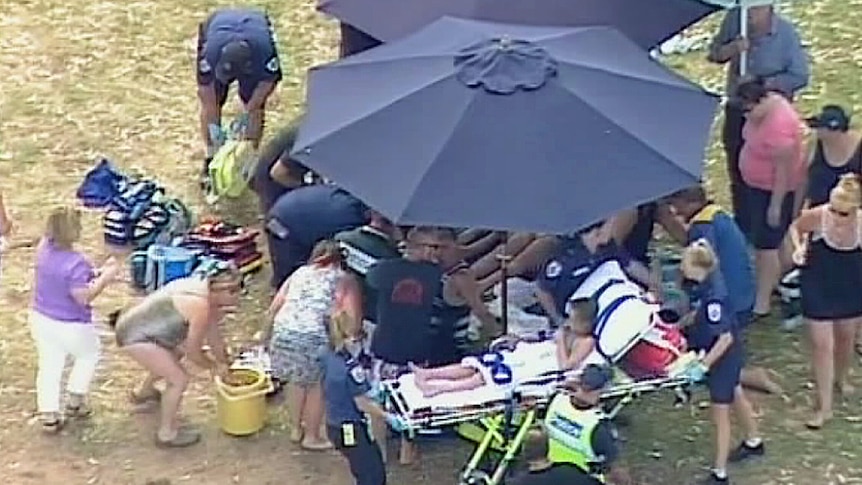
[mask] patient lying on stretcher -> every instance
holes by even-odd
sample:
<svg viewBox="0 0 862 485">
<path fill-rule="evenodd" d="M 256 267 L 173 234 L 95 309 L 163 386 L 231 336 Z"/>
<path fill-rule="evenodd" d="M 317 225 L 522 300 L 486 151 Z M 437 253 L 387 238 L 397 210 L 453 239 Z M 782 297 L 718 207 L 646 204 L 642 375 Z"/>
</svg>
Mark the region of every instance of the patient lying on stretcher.
<svg viewBox="0 0 862 485">
<path fill-rule="evenodd" d="M 557 335 L 553 347 L 543 343 L 528 342 L 514 337 L 507 337 L 501 345 L 512 349 L 487 353 L 477 357 L 466 357 L 461 363 L 435 368 L 425 369 L 410 365 L 417 387 L 425 397 L 432 397 L 442 393 L 473 390 L 491 383 L 503 385 L 517 384 L 545 374 L 582 368 L 595 353 L 594 323 L 597 316 L 597 304 L 593 299 L 573 302 L 568 319 Z"/>
</svg>

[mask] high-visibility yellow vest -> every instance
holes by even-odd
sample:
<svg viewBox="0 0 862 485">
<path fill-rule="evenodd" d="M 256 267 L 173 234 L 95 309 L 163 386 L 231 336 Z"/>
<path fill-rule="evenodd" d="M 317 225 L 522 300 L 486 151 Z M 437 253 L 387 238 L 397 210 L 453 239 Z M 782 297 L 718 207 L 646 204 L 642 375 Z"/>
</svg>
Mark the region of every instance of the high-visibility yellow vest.
<svg viewBox="0 0 862 485">
<path fill-rule="evenodd" d="M 558 394 L 552 401 L 547 411 L 545 422 L 545 429 L 548 434 L 549 444 L 548 458 L 550 462 L 573 464 L 585 472 L 594 475 L 604 483 L 604 478 L 593 474 L 595 464 L 601 464 L 601 460 L 595 453 L 592 446 L 592 436 L 595 429 L 606 416 L 599 408 L 584 410 L 577 409 L 570 403 L 570 397 L 564 394 Z"/>
</svg>

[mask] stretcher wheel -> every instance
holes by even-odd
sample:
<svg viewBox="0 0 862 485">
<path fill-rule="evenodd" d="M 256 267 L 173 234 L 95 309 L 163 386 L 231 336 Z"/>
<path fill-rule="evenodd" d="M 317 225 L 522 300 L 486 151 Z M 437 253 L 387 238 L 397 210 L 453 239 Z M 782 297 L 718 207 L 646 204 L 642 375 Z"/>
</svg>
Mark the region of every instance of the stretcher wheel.
<svg viewBox="0 0 862 485">
<path fill-rule="evenodd" d="M 472 470 L 469 474 L 463 475 L 459 484 L 460 485 L 486 485 L 490 483 L 491 479 L 490 475 L 483 471 L 479 470 Z"/>
</svg>

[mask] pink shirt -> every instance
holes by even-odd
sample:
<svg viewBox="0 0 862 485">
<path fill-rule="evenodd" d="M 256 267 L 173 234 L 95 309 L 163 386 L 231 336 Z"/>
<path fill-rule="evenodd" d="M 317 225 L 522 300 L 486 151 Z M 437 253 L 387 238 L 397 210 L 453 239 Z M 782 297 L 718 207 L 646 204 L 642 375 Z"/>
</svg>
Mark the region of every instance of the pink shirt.
<svg viewBox="0 0 862 485">
<path fill-rule="evenodd" d="M 804 134 L 802 120 L 791 103 L 783 98 L 778 97 L 773 110 L 759 123 L 746 122 L 743 128 L 743 145 L 739 159 L 741 175 L 747 185 L 761 190 L 772 191 L 775 181 L 775 156 L 777 151 L 792 147 L 795 151 L 796 155 L 790 178 L 788 189 L 792 191 L 800 186 L 806 170 L 806 156 L 804 146 Z"/>
</svg>

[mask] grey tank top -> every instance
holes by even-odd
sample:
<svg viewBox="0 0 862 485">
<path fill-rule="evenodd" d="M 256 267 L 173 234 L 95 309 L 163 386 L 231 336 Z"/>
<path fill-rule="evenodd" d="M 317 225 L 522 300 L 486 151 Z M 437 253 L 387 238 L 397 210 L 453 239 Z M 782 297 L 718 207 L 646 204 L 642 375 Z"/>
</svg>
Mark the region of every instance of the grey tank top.
<svg viewBox="0 0 862 485">
<path fill-rule="evenodd" d="M 188 281 L 178 280 L 176 285 L 169 285 L 146 297 L 137 305 L 126 312 L 118 319 L 115 331 L 117 344 L 121 347 L 139 343 L 153 343 L 169 350 L 173 350 L 180 346 L 186 339 L 188 335 L 188 321 L 177 309 L 173 301 L 173 295 L 182 294 L 204 296 L 198 289 L 197 281 Z"/>
</svg>

